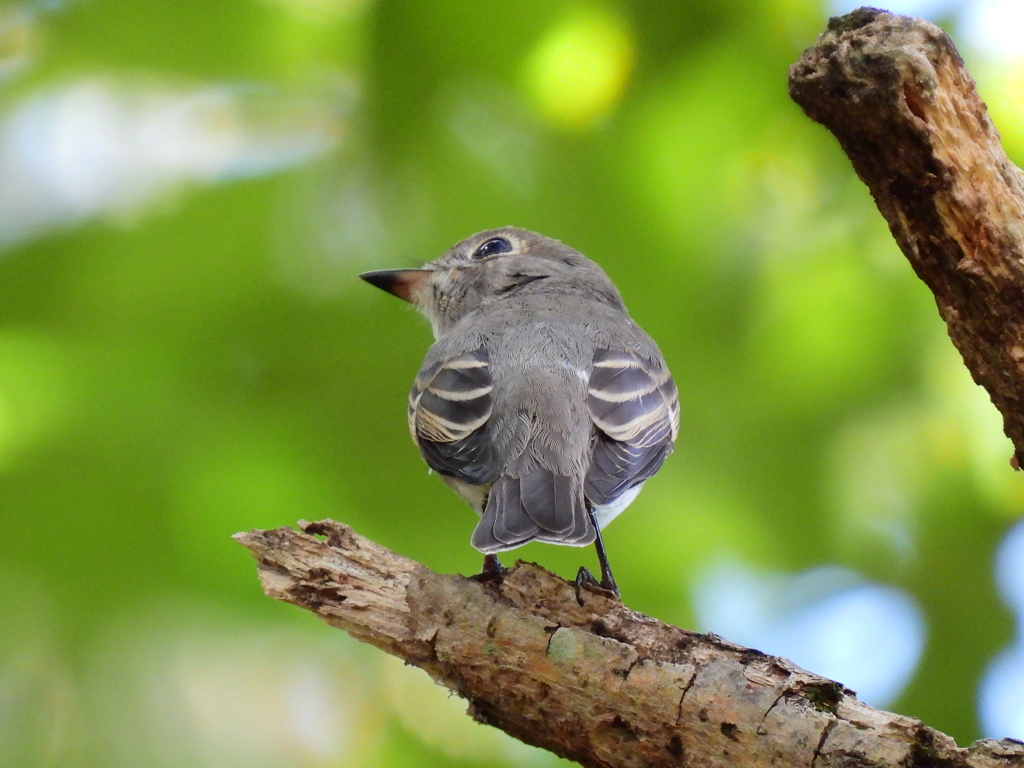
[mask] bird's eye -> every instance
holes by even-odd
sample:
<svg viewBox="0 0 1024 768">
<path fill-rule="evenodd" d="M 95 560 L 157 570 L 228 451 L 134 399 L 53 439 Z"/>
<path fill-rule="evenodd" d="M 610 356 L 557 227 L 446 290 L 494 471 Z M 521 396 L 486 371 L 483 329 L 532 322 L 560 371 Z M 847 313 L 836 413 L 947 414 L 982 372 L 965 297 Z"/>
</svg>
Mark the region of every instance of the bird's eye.
<svg viewBox="0 0 1024 768">
<path fill-rule="evenodd" d="M 490 256 L 498 254 L 511 252 L 513 248 L 511 242 L 507 239 L 503 237 L 498 237 L 487 240 L 473 253 L 472 259 L 483 259 Z"/>
</svg>

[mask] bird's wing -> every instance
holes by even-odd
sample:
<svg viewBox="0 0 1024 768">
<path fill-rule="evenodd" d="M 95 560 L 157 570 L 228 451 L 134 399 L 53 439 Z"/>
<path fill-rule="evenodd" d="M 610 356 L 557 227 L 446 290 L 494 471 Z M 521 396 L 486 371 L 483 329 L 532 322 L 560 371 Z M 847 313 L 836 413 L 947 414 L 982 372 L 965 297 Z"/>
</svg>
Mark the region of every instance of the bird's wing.
<svg viewBox="0 0 1024 768">
<path fill-rule="evenodd" d="M 598 430 L 591 461 L 584 484 L 585 496 L 592 505 L 601 506 L 610 502 L 627 490 L 654 475 L 671 451 L 678 432 L 679 406 L 677 389 L 666 367 L 631 352 L 606 350 L 598 350 L 594 356 L 592 373 L 589 380 L 587 404 L 592 419 Z"/>
<path fill-rule="evenodd" d="M 410 431 L 427 464 L 438 473 L 456 478 L 472 485 L 482 485 L 493 481 L 499 468 L 495 465 L 492 444 L 485 427 L 491 415 L 493 386 L 487 350 L 482 348 L 426 365 L 419 371 L 409 395 L 408 415 Z"/>
</svg>

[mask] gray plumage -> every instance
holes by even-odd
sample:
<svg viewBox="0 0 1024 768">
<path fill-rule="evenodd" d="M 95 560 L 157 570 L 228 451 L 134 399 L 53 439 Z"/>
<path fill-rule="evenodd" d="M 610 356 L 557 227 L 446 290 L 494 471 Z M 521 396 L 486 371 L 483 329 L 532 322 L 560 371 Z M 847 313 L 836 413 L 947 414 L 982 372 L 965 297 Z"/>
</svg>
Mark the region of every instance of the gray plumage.
<svg viewBox="0 0 1024 768">
<path fill-rule="evenodd" d="M 418 270 L 395 270 L 367 273 L 363 278 L 417 305 L 432 323 L 435 337 L 409 395 L 409 429 L 426 462 L 482 516 L 471 539 L 474 548 L 491 555 L 535 540 L 583 547 L 598 537 L 590 515 L 602 528 L 624 508 L 669 455 L 678 431 L 679 409 L 677 391 L 657 345 L 628 315 L 616 288 L 597 264 L 559 242 L 532 232 L 510 227 L 479 233 L 457 244 L 442 257 Z"/>
</svg>

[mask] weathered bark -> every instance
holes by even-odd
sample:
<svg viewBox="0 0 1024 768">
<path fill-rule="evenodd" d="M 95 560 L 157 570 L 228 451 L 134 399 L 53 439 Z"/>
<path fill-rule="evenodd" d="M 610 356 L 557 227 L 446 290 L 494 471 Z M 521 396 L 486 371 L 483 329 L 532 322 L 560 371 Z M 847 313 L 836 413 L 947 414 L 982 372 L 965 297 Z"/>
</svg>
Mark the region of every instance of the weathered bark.
<svg viewBox="0 0 1024 768">
<path fill-rule="evenodd" d="M 983 740 L 966 749 L 917 720 L 870 708 L 840 684 L 801 669 L 790 662 L 730 643 L 716 636 L 693 633 L 636 613 L 604 594 L 583 589 L 581 607 L 572 584 L 533 564 L 519 564 L 498 581 L 484 583 L 458 576 L 437 574 L 356 534 L 348 527 L 329 520 L 300 524 L 305 532 L 284 528 L 235 535 L 258 559 L 260 579 L 267 594 L 312 611 L 331 625 L 425 670 L 437 681 L 469 701 L 469 714 L 526 742 L 595 768 L 680 766 L 809 767 L 1024 767 L 1024 743 Z"/>
<path fill-rule="evenodd" d="M 1012 464 L 1017 469 L 1024 460 L 1024 263 L 1024 175 L 1006 156 L 999 137 L 951 39 L 940 28 L 923 20 L 865 8 L 830 21 L 827 29 L 790 69 L 790 95 L 810 117 L 832 131 L 872 194 L 893 235 L 919 277 L 931 288 L 950 336 L 976 382 L 986 388 L 1004 420 L 1004 430 L 1015 446 Z"/>
</svg>

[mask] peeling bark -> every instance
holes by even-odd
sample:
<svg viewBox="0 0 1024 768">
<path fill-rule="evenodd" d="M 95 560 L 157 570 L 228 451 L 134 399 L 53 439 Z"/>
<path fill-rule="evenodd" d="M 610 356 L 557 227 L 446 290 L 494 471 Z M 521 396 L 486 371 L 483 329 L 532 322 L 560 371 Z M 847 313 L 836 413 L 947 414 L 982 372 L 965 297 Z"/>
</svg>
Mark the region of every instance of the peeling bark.
<svg viewBox="0 0 1024 768">
<path fill-rule="evenodd" d="M 1016 448 L 1011 463 L 1017 469 L 1024 460 L 1024 242 L 1024 175 L 1006 156 L 999 137 L 950 37 L 938 27 L 921 19 L 895 15 L 872 8 L 864 8 L 830 21 L 827 29 L 789 70 L 790 94 L 809 116 L 833 133 L 874 198 L 893 235 L 915 272 L 931 289 L 952 340 L 976 382 L 985 387 L 1004 419 L 1004 430 Z"/>
<path fill-rule="evenodd" d="M 631 611 L 605 593 L 584 588 L 580 606 L 573 584 L 535 565 L 519 563 L 499 580 L 483 582 L 455 575 L 440 575 L 359 535 L 346 526 L 329 520 L 301 524 L 302 532 L 287 528 L 235 535 L 257 558 L 262 588 L 270 596 L 314 612 L 326 622 L 419 668 L 469 702 L 468 714 L 523 741 L 593 768 L 659 768 L 663 766 L 776 766 L 822 768 L 958 766 L 977 768 L 1024 766 L 1024 744 L 1008 740 L 979 742 L 959 750 L 953 740 L 914 719 L 870 708 L 840 684 L 797 667 L 789 661 L 731 643 L 719 637 L 691 632 Z"/>
</svg>

